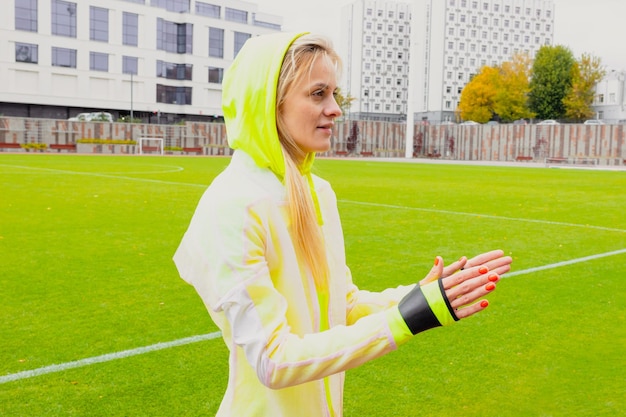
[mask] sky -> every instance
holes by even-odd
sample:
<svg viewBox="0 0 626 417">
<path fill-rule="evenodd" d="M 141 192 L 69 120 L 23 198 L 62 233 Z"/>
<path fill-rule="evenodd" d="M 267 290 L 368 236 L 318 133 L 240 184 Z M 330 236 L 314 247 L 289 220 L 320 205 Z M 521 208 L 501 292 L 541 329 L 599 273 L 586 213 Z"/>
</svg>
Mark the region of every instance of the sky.
<svg viewBox="0 0 626 417">
<path fill-rule="evenodd" d="M 599 57 L 607 70 L 626 70 L 626 0 L 553 0 L 555 7 L 554 44 L 568 47 L 577 59 L 584 53 Z M 341 9 L 343 5 L 350 4 L 354 0 L 247 0 L 259 5 L 258 11 L 283 16 L 283 31 L 309 31 L 321 33 L 331 37 L 336 44 L 340 42 L 338 28 L 340 24 Z"/>
</svg>

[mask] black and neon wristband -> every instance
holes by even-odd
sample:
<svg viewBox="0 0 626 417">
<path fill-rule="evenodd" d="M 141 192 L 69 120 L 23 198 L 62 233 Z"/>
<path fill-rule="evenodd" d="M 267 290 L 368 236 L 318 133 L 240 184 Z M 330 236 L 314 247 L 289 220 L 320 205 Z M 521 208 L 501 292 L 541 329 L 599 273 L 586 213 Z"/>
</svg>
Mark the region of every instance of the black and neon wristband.
<svg viewBox="0 0 626 417">
<path fill-rule="evenodd" d="M 440 279 L 420 287 L 418 284 L 408 295 L 402 299 L 398 305 L 399 310 L 409 329 L 414 335 L 420 332 L 436 327 L 449 325 L 459 320 L 456 316 L 446 296 Z"/>
</svg>

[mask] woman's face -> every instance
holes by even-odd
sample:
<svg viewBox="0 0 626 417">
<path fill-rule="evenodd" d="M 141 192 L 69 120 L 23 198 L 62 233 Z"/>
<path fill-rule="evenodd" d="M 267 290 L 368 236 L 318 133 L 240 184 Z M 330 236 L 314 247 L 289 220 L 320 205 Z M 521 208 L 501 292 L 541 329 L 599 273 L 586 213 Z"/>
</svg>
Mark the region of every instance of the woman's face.
<svg viewBox="0 0 626 417">
<path fill-rule="evenodd" d="M 326 151 L 330 149 L 330 141 L 334 124 L 334 119 L 342 114 L 334 95 L 337 89 L 335 69 L 327 58 L 320 58 L 315 61 L 310 76 L 306 75 L 289 90 L 282 105 L 282 118 L 285 128 L 293 138 L 296 144 L 306 153 Z"/>
</svg>

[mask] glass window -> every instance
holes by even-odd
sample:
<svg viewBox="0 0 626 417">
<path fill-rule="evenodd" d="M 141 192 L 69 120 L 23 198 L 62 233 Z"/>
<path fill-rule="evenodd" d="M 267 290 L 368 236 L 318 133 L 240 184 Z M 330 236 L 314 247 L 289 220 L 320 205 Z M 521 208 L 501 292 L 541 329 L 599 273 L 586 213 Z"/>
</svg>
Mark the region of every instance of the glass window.
<svg viewBox="0 0 626 417">
<path fill-rule="evenodd" d="M 185 13 L 190 11 L 190 0 L 151 0 L 150 5 L 154 7 L 158 7 L 166 9 L 166 10 L 178 13 Z"/>
<path fill-rule="evenodd" d="M 61 48 L 57 47 L 52 47 L 52 66 L 68 67 L 72 68 L 76 68 L 76 49 Z"/>
<path fill-rule="evenodd" d="M 242 23 L 247 23 L 248 21 L 248 12 L 241 10 L 226 7 L 225 10 L 225 19 L 229 21 L 237 22 Z"/>
<path fill-rule="evenodd" d="M 133 13 L 125 12 L 123 14 L 123 44 L 131 46 L 138 46 L 138 15 Z"/>
<path fill-rule="evenodd" d="M 15 43 L 15 58 L 16 62 L 34 63 L 38 63 L 38 45 L 34 44 L 22 43 Z"/>
<path fill-rule="evenodd" d="M 125 74 L 132 74 L 137 75 L 138 73 L 138 57 L 124 56 L 122 58 L 122 72 Z"/>
<path fill-rule="evenodd" d="M 37 0 L 15 0 L 15 29 L 28 31 L 37 32 L 38 28 L 38 15 Z"/>
<path fill-rule="evenodd" d="M 246 33 L 239 32 L 235 32 L 234 47 L 234 56 L 236 56 L 245 43 L 251 36 L 250 34 Z"/>
<path fill-rule="evenodd" d="M 208 82 L 210 83 L 214 83 L 221 84 L 223 79 L 223 74 L 224 70 L 223 68 L 215 67 L 209 67 L 208 72 Z"/>
<path fill-rule="evenodd" d="M 52 34 L 56 35 L 76 38 L 76 3 L 59 0 L 52 0 L 52 8 L 51 12 L 52 26 Z"/>
<path fill-rule="evenodd" d="M 167 21 L 161 18 L 157 18 L 157 49 L 175 53 L 192 53 L 192 49 L 193 41 L 192 42 L 193 25 L 188 23 L 176 23 Z"/>
<path fill-rule="evenodd" d="M 224 58 L 224 30 L 222 29 L 210 27 L 209 30 L 209 56 L 211 57 Z"/>
<path fill-rule="evenodd" d="M 156 101 L 159 103 L 163 103 L 183 105 L 192 105 L 192 87 L 169 86 L 157 84 L 157 94 Z"/>
<path fill-rule="evenodd" d="M 90 52 L 90 70 L 97 71 L 101 71 L 108 72 L 108 63 L 109 57 L 107 53 Z"/>
<path fill-rule="evenodd" d="M 193 65 L 189 64 L 170 63 L 168 62 L 157 60 L 157 77 L 178 80 L 192 80 L 192 71 Z"/>
<path fill-rule="evenodd" d="M 98 7 L 90 6 L 90 39 L 98 41 L 108 42 L 108 36 L 109 38 L 108 29 L 108 9 Z"/>
<path fill-rule="evenodd" d="M 204 16 L 211 17 L 219 19 L 220 18 L 221 8 L 219 5 L 215 5 L 207 3 L 196 1 L 196 13 Z"/>
</svg>

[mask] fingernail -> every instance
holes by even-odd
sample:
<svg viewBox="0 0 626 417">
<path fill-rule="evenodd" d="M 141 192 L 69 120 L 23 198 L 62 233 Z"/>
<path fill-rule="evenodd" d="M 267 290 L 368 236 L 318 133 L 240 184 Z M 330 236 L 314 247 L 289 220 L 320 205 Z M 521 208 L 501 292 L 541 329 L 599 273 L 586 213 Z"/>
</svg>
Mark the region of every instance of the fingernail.
<svg viewBox="0 0 626 417">
<path fill-rule="evenodd" d="M 496 288 L 495 284 L 491 283 L 490 283 L 486 285 L 485 288 L 488 291 L 492 291 Z"/>
<path fill-rule="evenodd" d="M 499 280 L 499 276 L 497 274 L 493 274 L 488 277 L 489 281 L 493 282 L 497 282 Z"/>
<path fill-rule="evenodd" d="M 482 308 L 486 308 L 489 304 L 490 303 L 486 300 L 482 300 L 484 301 L 481 301 L 480 305 Z"/>
<path fill-rule="evenodd" d="M 435 258 L 434 263 L 434 264 L 436 267 L 439 263 L 439 258 Z"/>
<path fill-rule="evenodd" d="M 486 274 L 489 270 L 486 266 L 481 266 L 478 271 L 478 272 L 482 274 Z"/>
</svg>

